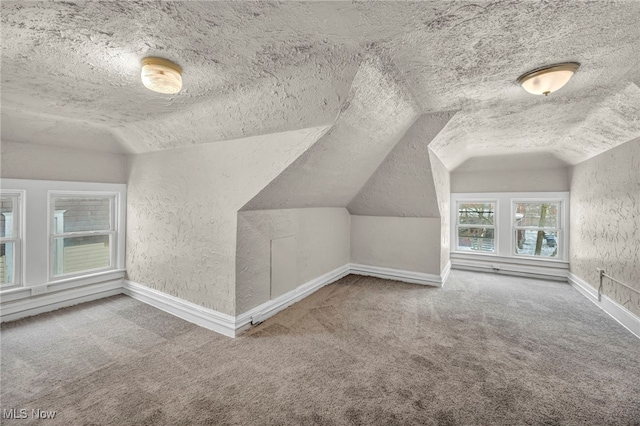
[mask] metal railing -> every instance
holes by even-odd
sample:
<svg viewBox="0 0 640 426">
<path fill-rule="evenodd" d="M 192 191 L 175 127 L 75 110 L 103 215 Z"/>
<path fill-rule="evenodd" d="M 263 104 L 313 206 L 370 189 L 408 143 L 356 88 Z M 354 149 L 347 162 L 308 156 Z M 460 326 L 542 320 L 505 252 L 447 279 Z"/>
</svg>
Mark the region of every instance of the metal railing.
<svg viewBox="0 0 640 426">
<path fill-rule="evenodd" d="M 601 268 L 597 268 L 596 270 L 599 274 L 598 300 L 601 301 L 602 290 L 603 284 L 603 278 L 605 277 L 615 282 L 636 293 L 640 294 L 640 290 L 634 288 L 626 284 L 607 274 L 605 270 Z"/>
</svg>

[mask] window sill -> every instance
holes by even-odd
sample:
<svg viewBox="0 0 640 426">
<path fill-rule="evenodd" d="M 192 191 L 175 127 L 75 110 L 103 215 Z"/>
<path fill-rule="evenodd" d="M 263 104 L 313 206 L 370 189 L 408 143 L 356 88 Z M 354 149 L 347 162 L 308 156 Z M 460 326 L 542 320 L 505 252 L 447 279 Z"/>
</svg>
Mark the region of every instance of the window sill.
<svg viewBox="0 0 640 426">
<path fill-rule="evenodd" d="M 496 261 L 505 263 L 524 264 L 536 265 L 545 264 L 557 265 L 553 267 L 562 267 L 566 265 L 568 267 L 569 263 L 568 261 L 561 259 L 540 258 L 524 256 L 502 256 L 490 253 L 472 253 L 464 251 L 450 251 L 451 258 L 461 259 L 478 260 L 484 258 L 485 261 Z"/>
<path fill-rule="evenodd" d="M 104 282 L 124 279 L 126 269 L 119 269 L 117 270 L 111 270 L 52 281 L 44 284 L 32 286 L 26 286 L 8 289 L 0 291 L 0 297 L 2 303 L 28 298 L 32 296 L 36 296 L 53 293 L 59 291 L 71 289 Z"/>
</svg>

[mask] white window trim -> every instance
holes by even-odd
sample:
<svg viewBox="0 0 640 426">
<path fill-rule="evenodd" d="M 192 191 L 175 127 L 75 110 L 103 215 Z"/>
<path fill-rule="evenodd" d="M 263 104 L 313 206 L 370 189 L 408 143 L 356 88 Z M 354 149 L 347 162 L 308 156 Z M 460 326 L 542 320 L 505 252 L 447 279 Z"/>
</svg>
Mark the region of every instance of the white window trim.
<svg viewBox="0 0 640 426">
<path fill-rule="evenodd" d="M 0 285 L 2 291 L 18 288 L 23 286 L 25 250 L 25 240 L 24 231 L 25 215 L 26 207 L 25 209 L 26 198 L 24 190 L 4 189 L 0 190 L 2 196 L 14 198 L 13 219 L 13 237 L 0 237 L 2 243 L 14 243 L 14 249 L 13 282 Z"/>
<path fill-rule="evenodd" d="M 89 275 L 101 272 L 112 271 L 118 269 L 118 236 L 120 232 L 119 222 L 120 200 L 120 193 L 112 191 L 69 191 L 49 190 L 47 193 L 47 219 L 48 247 L 47 266 L 50 282 Z M 112 198 L 110 209 L 110 230 L 71 232 L 58 234 L 54 234 L 52 227 L 55 216 L 53 198 L 60 197 Z M 56 274 L 54 270 L 53 253 L 54 253 L 53 246 L 55 238 L 88 236 L 98 236 L 101 235 L 109 235 L 109 240 L 110 258 L 108 267 L 97 268 L 66 274 Z"/>
<path fill-rule="evenodd" d="M 477 199 L 467 198 L 463 198 L 456 200 L 455 204 L 452 203 L 455 207 L 454 219 L 455 227 L 453 238 L 455 250 L 454 251 L 462 253 L 466 253 L 490 255 L 496 255 L 499 251 L 499 239 L 498 234 L 499 232 L 497 224 L 499 223 L 499 203 L 497 199 L 487 199 L 481 198 Z M 462 225 L 462 228 L 485 228 L 494 230 L 494 252 L 480 251 L 476 252 L 468 250 L 462 250 L 458 248 L 458 231 L 461 225 L 459 222 L 459 205 L 467 203 L 492 203 L 495 205 L 494 210 L 494 222 L 493 226 L 485 225 Z"/>
<path fill-rule="evenodd" d="M 450 221 L 456 226 L 451 226 L 451 254 L 457 257 L 472 258 L 489 261 L 503 259 L 519 259 L 519 262 L 533 265 L 541 263 L 557 263 L 566 264 L 569 260 L 569 192 L 505 192 L 503 193 L 451 193 L 451 205 L 456 207 L 451 209 Z M 561 245 L 558 249 L 558 258 L 553 258 L 515 254 L 515 224 L 513 220 L 514 214 L 514 202 L 539 202 L 548 201 L 559 202 L 561 211 L 559 219 L 561 230 Z M 495 215 L 496 231 L 496 252 L 475 252 L 464 250 L 458 250 L 457 242 L 458 202 L 497 202 Z"/>
</svg>

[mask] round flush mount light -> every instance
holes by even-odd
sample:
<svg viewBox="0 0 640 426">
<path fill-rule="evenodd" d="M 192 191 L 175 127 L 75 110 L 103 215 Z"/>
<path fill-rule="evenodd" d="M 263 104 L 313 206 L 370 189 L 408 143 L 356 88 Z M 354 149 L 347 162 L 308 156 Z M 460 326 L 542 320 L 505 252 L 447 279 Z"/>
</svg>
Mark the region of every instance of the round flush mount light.
<svg viewBox="0 0 640 426">
<path fill-rule="evenodd" d="M 142 60 L 141 78 L 144 86 L 153 91 L 165 94 L 176 94 L 181 90 L 182 84 L 182 77 L 181 79 L 182 68 L 176 64 L 166 59 L 154 57 L 147 57 Z"/>
<path fill-rule="evenodd" d="M 581 64 L 573 62 L 557 64 L 535 69 L 524 74 L 517 79 L 517 83 L 522 86 L 524 90 L 535 95 L 548 95 L 560 89 L 568 82 L 578 69 Z"/>
</svg>

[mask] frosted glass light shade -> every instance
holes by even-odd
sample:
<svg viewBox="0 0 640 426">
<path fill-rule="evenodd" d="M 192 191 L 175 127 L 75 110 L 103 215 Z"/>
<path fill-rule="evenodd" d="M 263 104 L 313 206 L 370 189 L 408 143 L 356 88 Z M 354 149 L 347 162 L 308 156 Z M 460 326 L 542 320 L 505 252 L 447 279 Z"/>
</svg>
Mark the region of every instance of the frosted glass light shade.
<svg viewBox="0 0 640 426">
<path fill-rule="evenodd" d="M 580 65 L 577 63 L 563 63 L 533 70 L 524 74 L 518 78 L 517 82 L 528 92 L 535 95 L 547 95 L 556 91 L 563 87 L 568 82 L 578 69 Z"/>
<path fill-rule="evenodd" d="M 160 58 L 149 57 L 142 60 L 141 78 L 145 87 L 156 92 L 167 94 L 173 94 L 177 93 L 181 90 L 182 84 L 181 74 L 182 70 L 180 66 L 168 60 Z"/>
</svg>

